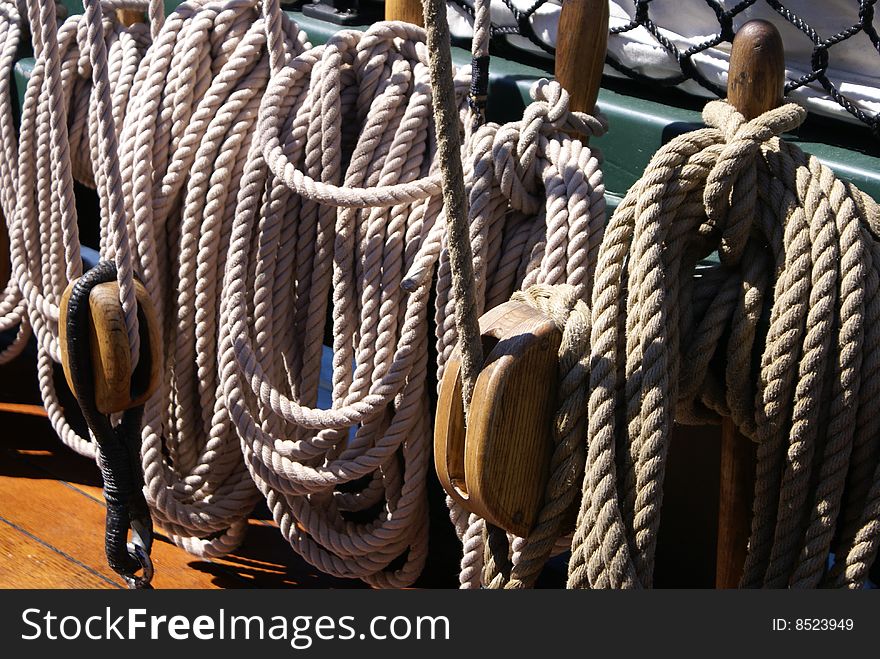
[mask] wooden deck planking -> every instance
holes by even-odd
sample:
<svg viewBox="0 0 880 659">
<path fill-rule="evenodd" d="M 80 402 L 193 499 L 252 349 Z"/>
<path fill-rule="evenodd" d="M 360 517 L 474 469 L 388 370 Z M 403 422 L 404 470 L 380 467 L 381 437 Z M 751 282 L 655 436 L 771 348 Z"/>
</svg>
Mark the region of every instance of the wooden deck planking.
<svg viewBox="0 0 880 659">
<path fill-rule="evenodd" d="M 0 517 L 0 583 L 5 588 L 109 588 L 118 587 L 118 585 L 92 570 L 72 557 L 38 539 L 30 533 Z"/>
<path fill-rule="evenodd" d="M 0 587 L 60 587 L 107 588 L 122 583 L 106 564 L 103 548 L 104 507 L 97 467 L 92 461 L 77 455 L 62 445 L 52 431 L 47 419 L 32 408 L 15 410 L 0 402 L 0 423 L 4 429 L 0 442 L 0 516 L 8 522 L 0 525 L 3 550 L 0 554 Z M 273 522 L 251 518 L 248 536 L 242 548 L 227 557 L 207 560 L 192 556 L 160 536 L 155 542 L 152 554 L 156 570 L 155 588 L 362 587 L 359 582 L 332 578 L 322 574 L 297 556 L 281 536 Z"/>
<path fill-rule="evenodd" d="M 0 465 L 0 515 L 30 534 L 67 555 L 75 557 L 86 566 L 115 583 L 121 580 L 107 565 L 103 545 L 105 508 L 94 476 L 86 483 L 74 484 L 63 478 L 53 478 L 52 468 L 58 459 L 57 452 L 44 449 L 20 449 L 8 447 L 8 436 L 3 439 L 3 461 Z M 156 571 L 155 587 L 204 588 L 216 587 L 210 575 L 189 568 L 190 557 L 168 543 L 157 542 L 152 550 Z M 41 444 L 45 441 L 42 433 L 29 433 L 29 437 Z M 83 465 L 76 465 L 76 470 L 83 470 Z M 31 461 L 38 461 L 40 467 L 34 466 Z M 73 466 L 79 460 L 71 460 Z M 70 459 L 79 456 L 64 456 Z"/>
</svg>

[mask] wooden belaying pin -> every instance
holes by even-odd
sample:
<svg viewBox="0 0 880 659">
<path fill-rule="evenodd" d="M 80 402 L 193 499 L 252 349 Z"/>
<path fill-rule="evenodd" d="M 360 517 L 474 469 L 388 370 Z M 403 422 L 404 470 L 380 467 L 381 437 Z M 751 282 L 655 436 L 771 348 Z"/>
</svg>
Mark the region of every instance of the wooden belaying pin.
<svg viewBox="0 0 880 659">
<path fill-rule="evenodd" d="M 140 356 L 136 368 L 132 370 L 130 349 L 123 312 L 118 296 L 119 286 L 114 282 L 98 284 L 89 292 L 90 347 L 92 366 L 94 372 L 95 406 L 100 413 L 109 415 L 143 404 L 158 389 L 161 373 L 159 359 L 161 348 L 157 316 L 151 300 L 143 285 L 136 280 L 135 284 L 141 340 Z M 76 395 L 67 350 L 68 305 L 76 280 L 69 283 L 62 296 L 59 309 L 59 342 L 63 368 L 68 385 Z"/>
<path fill-rule="evenodd" d="M 594 110 L 598 96 L 604 66 L 607 47 L 609 16 L 609 3 L 604 0 L 564 0 L 560 14 L 557 35 L 555 70 L 555 78 L 569 92 L 570 98 L 569 106 L 572 111 L 589 113 Z"/>
<path fill-rule="evenodd" d="M 467 427 L 464 418 L 457 351 L 450 358 L 441 383 L 435 423 L 435 466 L 440 481 L 451 498 L 496 526 L 521 536 L 530 533 L 543 503 L 554 445 L 553 431 L 558 373 L 558 350 L 562 335 L 550 317 L 524 303 L 511 301 L 494 308 L 479 319 L 484 346 L 484 367 L 476 381 Z M 597 98 L 607 42 L 608 6 L 604 0 L 565 0 L 560 17 L 560 45 L 557 49 L 557 78 L 569 92 L 571 110 L 592 112 Z"/>
<path fill-rule="evenodd" d="M 743 25 L 734 38 L 731 54 L 728 77 L 727 99 L 748 121 L 782 104 L 785 75 L 784 48 L 779 32 L 772 23 L 762 20 L 753 20 Z"/>
<path fill-rule="evenodd" d="M 421 0 L 385 0 L 385 20 L 392 21 L 401 21 L 424 27 L 423 8 Z"/>
<path fill-rule="evenodd" d="M 721 431 L 720 494 L 716 562 L 716 588 L 737 588 L 743 572 L 751 523 L 756 461 L 755 444 L 738 431 L 730 418 L 723 418 Z M 782 101 L 785 76 L 783 44 L 779 33 L 773 24 L 762 20 L 754 20 L 743 25 L 734 37 L 728 76 L 728 102 L 749 120 L 780 105 Z"/>
</svg>

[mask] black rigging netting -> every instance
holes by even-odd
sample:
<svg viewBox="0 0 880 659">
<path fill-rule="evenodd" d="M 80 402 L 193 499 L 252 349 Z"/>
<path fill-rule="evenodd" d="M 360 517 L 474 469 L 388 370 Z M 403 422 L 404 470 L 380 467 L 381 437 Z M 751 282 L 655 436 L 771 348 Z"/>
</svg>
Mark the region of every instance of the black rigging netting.
<svg viewBox="0 0 880 659">
<path fill-rule="evenodd" d="M 768 18 L 778 27 L 784 40 L 789 77 L 784 92 L 819 113 L 861 122 L 880 137 L 880 37 L 874 22 L 876 0 L 739 0 L 612 0 L 609 50 L 605 65 L 622 75 L 652 87 L 677 87 L 701 95 L 725 96 L 727 54 L 736 29 L 750 18 Z M 560 0 L 493 0 L 493 36 L 528 49 L 553 55 Z M 473 16 L 473 0 L 449 0 L 451 18 Z"/>
</svg>

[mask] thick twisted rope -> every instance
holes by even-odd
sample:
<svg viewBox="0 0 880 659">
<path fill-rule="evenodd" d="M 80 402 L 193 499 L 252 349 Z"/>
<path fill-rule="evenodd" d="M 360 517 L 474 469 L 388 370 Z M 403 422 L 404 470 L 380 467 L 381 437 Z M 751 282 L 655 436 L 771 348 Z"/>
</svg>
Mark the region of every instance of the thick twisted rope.
<svg viewBox="0 0 880 659">
<path fill-rule="evenodd" d="M 78 158 L 97 162 L 100 150 L 107 154 L 112 147 L 108 129 L 107 102 L 102 103 L 103 131 L 91 109 L 99 105 L 91 103 L 91 58 L 79 46 L 87 42 L 88 24 L 83 16 L 72 17 L 57 27 L 54 2 L 33 2 L 28 5 L 36 62 L 24 99 L 19 139 L 15 221 L 10 231 L 13 272 L 28 307 L 28 318 L 35 331 L 37 341 L 39 382 L 44 402 L 53 426 L 66 443 L 82 454 L 94 456 L 94 446 L 88 438 L 81 437 L 68 425 L 56 395 L 52 364 L 60 359 L 58 343 L 58 301 L 68 281 L 80 275 L 82 270 L 73 186 L 73 172 L 97 169 L 76 164 Z M 140 58 L 147 45 L 142 38 L 144 26 L 125 29 L 114 21 L 103 37 L 109 44 L 109 84 L 124 88 L 132 67 Z M 114 222 L 110 225 L 111 208 L 102 203 L 102 246 L 107 254 L 110 250 L 109 235 L 123 236 L 124 218 L 119 215 L 117 205 L 113 205 Z M 132 270 L 130 263 L 119 279 L 130 282 Z M 98 27 L 92 22 L 92 39 L 101 40 Z M 70 148 L 83 143 L 89 148 Z M 72 115 L 76 118 L 68 123 L 67 115 Z M 118 251 L 121 260 L 126 252 Z"/>
<path fill-rule="evenodd" d="M 121 256 L 132 245 L 131 258 L 157 309 L 168 354 L 152 356 L 165 366 L 162 390 L 145 406 L 143 458 L 147 496 L 154 516 L 176 542 L 195 554 L 212 556 L 228 552 L 242 541 L 248 515 L 259 495 L 245 468 L 237 437 L 224 406 L 217 351 L 220 286 L 232 217 L 228 199 L 234 199 L 254 130 L 260 100 L 268 79 L 265 30 L 253 2 L 184 2 L 160 30 L 140 23 L 125 27 L 112 17 L 102 20 L 106 53 L 105 75 L 99 74 L 101 21 L 96 15 L 70 17 L 56 32 L 53 3 L 30 3 L 36 62 L 24 101 L 19 149 L 18 202 L 12 236 L 13 267 L 37 336 L 40 386 L 51 421 L 63 440 L 82 454 L 95 456 L 95 444 L 69 427 L 55 392 L 53 363 L 59 360 L 57 340 L 58 300 L 68 281 L 81 272 L 72 179 L 101 190 L 101 254 Z M 283 19 L 282 34 L 290 53 L 302 52 L 303 41 L 295 25 Z M 144 1 L 104 3 L 107 10 L 123 7 L 158 11 Z M 120 164 L 117 177 L 112 156 L 117 138 Z M 146 56 L 151 28 L 158 38 Z M 92 76 L 107 83 L 94 87 Z M 93 103 L 93 92 L 105 100 Z"/>
<path fill-rule="evenodd" d="M 455 304 L 455 322 L 461 353 L 461 374 L 464 409 L 467 416 L 475 382 L 481 368 L 483 359 L 478 320 L 477 303 L 474 286 L 473 252 L 468 234 L 466 194 L 461 154 L 461 142 L 454 101 L 450 41 L 445 2 L 438 0 L 423 0 L 424 14 L 427 30 L 427 43 L 432 56 L 429 61 L 432 87 L 436 92 L 433 97 L 433 106 L 439 164 L 443 182 L 443 195 L 447 236 L 447 248 L 451 264 L 452 285 Z"/>
<path fill-rule="evenodd" d="M 404 274 L 433 268 L 423 246 L 437 225 L 442 204 L 436 171 L 435 129 L 431 121 L 431 91 L 424 31 L 403 23 L 377 23 L 365 32 L 341 31 L 325 43 L 277 65 L 260 106 L 257 136 L 245 164 L 232 229 L 222 295 L 220 347 L 225 403 L 239 436 L 247 467 L 284 535 L 296 551 L 322 571 L 384 587 L 411 585 L 423 567 L 427 551 L 426 471 L 428 466 L 430 426 L 425 385 L 427 370 L 427 307 L 430 278 L 403 290 Z M 318 381 L 328 297 L 332 298 L 333 370 L 330 408 L 318 408 Z M 466 81 L 458 77 L 454 94 L 458 108 L 463 105 Z M 277 32 L 272 13 L 265 5 L 268 35 Z"/>
<path fill-rule="evenodd" d="M 134 285 L 134 275 L 127 221 L 123 205 L 122 190 L 119 167 L 116 121 L 112 113 L 112 104 L 103 18 L 100 0 L 84 0 L 84 20 L 87 32 L 88 60 L 91 66 L 97 128 L 97 162 L 100 169 L 98 196 L 108 220 L 110 257 L 115 261 L 119 294 L 130 350 L 132 370 L 137 365 L 140 351 L 139 327 Z"/>
<path fill-rule="evenodd" d="M 149 401 L 144 413 L 143 456 L 146 495 L 154 516 L 173 541 L 198 556 L 218 556 L 235 549 L 243 540 L 249 514 L 260 497 L 243 462 L 236 430 L 227 411 L 220 365 L 221 286 L 234 217 L 235 198 L 244 183 L 242 178 L 248 153 L 255 142 L 258 109 L 270 77 L 265 25 L 253 0 L 224 2 L 183 3 L 167 18 L 152 47 L 137 69 L 122 130 L 122 175 L 126 204 L 133 219 L 136 250 L 144 284 L 156 306 L 166 346 L 165 373 L 160 393 Z M 302 52 L 305 40 L 295 25 L 284 19 L 280 35 L 290 53 Z"/>
<path fill-rule="evenodd" d="M 17 238 L 15 221 L 17 192 L 17 181 L 16 164 L 18 160 L 18 144 L 13 113 L 13 97 L 10 87 L 10 82 L 21 35 L 21 18 L 16 1 L 4 0 L 0 5 L 0 149 L 0 213 L 2 213 L 10 255 L 10 275 L 0 296 L 0 332 L 15 332 L 15 336 L 0 352 L 0 364 L 7 363 L 20 354 L 27 344 L 31 331 L 26 312 L 26 306 L 14 272 L 14 264 L 23 258 L 21 241 Z"/>
<path fill-rule="evenodd" d="M 585 300 L 589 292 L 605 219 L 604 187 L 598 156 L 579 140 L 571 138 L 568 131 L 600 136 L 607 129 L 603 118 L 569 111 L 567 93 L 556 82 L 539 81 L 531 91 L 534 100 L 525 111 L 523 121 L 502 125 L 486 124 L 469 138 L 464 170 L 468 196 L 469 231 L 473 252 L 474 285 L 479 313 L 508 299 L 514 290 L 534 284 L 571 284 L 575 296 Z M 455 269 L 438 233 L 427 242 L 430 253 L 438 259 L 437 316 L 438 381 L 442 379 L 445 367 L 457 340 L 452 273 Z M 483 545 L 473 540 L 484 535 L 482 519 L 471 515 L 465 532 L 463 522 L 456 525 L 465 548 L 460 576 L 463 588 L 479 587 L 483 570 Z M 509 545 L 496 537 L 491 544 L 500 550 Z M 464 515 L 451 505 L 452 518 L 461 520 Z M 496 571 L 490 567 L 486 575 L 494 575 Z M 424 277 L 424 272 L 411 275 Z"/>
<path fill-rule="evenodd" d="M 703 114 L 709 128 L 678 137 L 660 150 L 611 220 L 602 243 L 593 291 L 588 451 L 581 503 L 569 570 L 569 587 L 649 587 L 651 582 L 670 422 L 703 422 L 730 414 L 741 431 L 759 443 L 753 522 L 743 586 L 813 587 L 822 583 L 859 587 L 877 551 L 877 511 L 870 484 L 878 476 L 877 441 L 869 420 L 870 394 L 876 387 L 876 302 L 880 248 L 875 238 L 876 204 L 778 135 L 803 121 L 804 110 L 789 104 L 747 123 L 731 106 L 721 101 L 708 104 Z M 697 266 L 715 249 L 719 263 Z M 829 573 L 826 561 L 833 550 L 839 564 Z M 770 318 L 766 335 L 760 324 Z"/>
<path fill-rule="evenodd" d="M 587 294 L 604 217 L 604 189 L 597 160 L 581 142 L 562 135 L 561 130 L 600 135 L 607 128 L 600 119 L 568 111 L 568 95 L 557 83 L 536 85 L 531 92 L 535 102 L 527 110 L 523 121 L 501 127 L 484 124 L 488 94 L 491 24 L 489 2 L 476 2 L 474 8 L 469 114 L 465 126 L 465 168 L 446 141 L 457 137 L 448 121 L 446 135 L 438 128 L 449 235 L 440 259 L 436 318 L 438 338 L 438 382 L 454 346 L 460 346 L 465 416 L 482 359 L 477 319 L 484 309 L 504 301 L 514 288 L 536 282 L 574 283 L 576 296 Z M 455 500 L 447 499 L 451 517 L 464 548 L 460 578 L 462 588 L 477 588 L 481 583 L 506 581 L 513 566 L 505 533 L 473 515 L 466 517 Z M 442 91 L 444 68 L 448 67 L 448 29 L 443 2 L 424 0 L 427 31 L 437 57 L 432 83 Z M 435 116 L 439 128 L 449 112 L 441 102 L 447 94 L 435 95 Z M 534 223 L 529 216 L 539 212 L 542 184 L 548 200 L 545 215 Z M 441 249 L 436 236 L 432 252 Z M 493 273 L 497 273 L 491 286 L 486 286 Z M 483 537 L 483 550 L 475 539 Z M 463 216 L 469 215 L 470 230 Z"/>
<path fill-rule="evenodd" d="M 98 33 L 94 19 L 72 18 L 55 39 L 51 7 L 33 5 L 45 18 L 23 126 L 21 179 L 30 181 L 21 217 L 26 249 L 37 240 L 46 254 L 36 265 L 19 260 L 17 279 L 25 285 L 39 330 L 43 394 L 59 435 L 83 453 L 93 454 L 93 444 L 70 430 L 55 398 L 51 363 L 57 360 L 57 297 L 80 267 L 72 187 L 73 176 L 104 191 L 111 203 L 102 204 L 102 252 L 112 253 L 131 243 L 139 275 L 158 309 L 166 350 L 162 390 L 148 402 L 144 416 L 143 455 L 146 494 L 156 521 L 186 550 L 208 556 L 225 553 L 241 542 L 247 514 L 262 488 L 286 538 L 312 562 L 328 572 L 367 579 L 377 585 L 406 585 L 416 578 L 425 560 L 427 523 L 424 490 L 429 428 L 425 393 L 427 285 L 419 285 L 408 299 L 398 284 L 406 271 L 432 269 L 435 261 L 422 248 L 442 208 L 430 117 L 430 88 L 423 32 L 410 26 L 381 23 L 365 34 L 342 32 L 325 47 L 304 52 L 297 30 L 271 2 L 264 5 L 262 21 L 252 1 L 183 3 L 150 38 L 146 26 L 104 21 L 108 41 L 107 78 L 113 98 L 111 115 L 89 102 L 94 59 L 82 50 Z M 329 410 L 315 410 L 326 303 L 331 288 L 334 301 L 334 403 Z M 121 187 L 101 163 L 118 136 Z M 132 239 L 121 244 L 117 197 L 123 199 Z M 37 184 L 51 168 L 62 185 L 48 193 Z M 48 121 L 53 128 L 47 137 L 35 129 Z M 465 84 L 460 78 L 455 95 L 463 101 Z M 402 566 L 385 569 L 403 555 Z"/>
</svg>

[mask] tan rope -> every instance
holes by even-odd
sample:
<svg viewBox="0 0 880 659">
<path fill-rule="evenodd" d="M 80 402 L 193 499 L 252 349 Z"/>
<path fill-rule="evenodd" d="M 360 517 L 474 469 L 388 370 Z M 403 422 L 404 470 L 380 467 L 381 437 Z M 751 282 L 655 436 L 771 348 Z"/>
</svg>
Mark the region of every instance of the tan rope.
<svg viewBox="0 0 880 659">
<path fill-rule="evenodd" d="M 527 108 L 523 121 L 500 126 L 492 124 L 482 127 L 483 100 L 474 98 L 466 128 L 466 159 L 463 173 L 456 157 L 443 168 L 445 186 L 461 185 L 462 172 L 468 191 L 469 239 L 463 227 L 464 201 L 453 196 L 446 203 L 456 202 L 456 213 L 450 220 L 450 234 L 439 263 L 436 325 L 438 336 L 438 381 L 442 380 L 446 362 L 457 341 L 461 351 L 463 392 L 466 411 L 473 385 L 482 364 L 476 317 L 484 310 L 505 301 L 513 289 L 536 283 L 572 283 L 575 296 L 587 297 L 604 220 L 604 187 L 597 157 L 579 141 L 570 139 L 563 130 L 588 136 L 602 134 L 607 129 L 602 119 L 568 111 L 568 95 L 558 84 L 542 82 L 532 88 L 534 103 Z M 447 506 L 464 549 L 460 575 L 461 588 L 477 588 L 481 583 L 506 584 L 514 570 L 514 584 L 521 586 L 537 577 L 539 561 L 532 555 L 534 544 L 513 538 L 513 557 L 510 553 L 510 538 L 475 515 L 465 516 L 458 503 L 448 497 Z M 487 66 L 491 23 L 488 1 L 474 4 L 473 66 Z M 424 0 L 429 35 L 437 31 L 440 53 L 447 56 L 445 10 L 439 12 L 430 0 Z M 545 544 L 555 545 L 557 539 L 545 524 L 541 532 Z M 514 565 L 518 559 L 531 567 L 528 575 Z"/>
<path fill-rule="evenodd" d="M 731 414 L 739 429 L 759 443 L 754 519 L 743 585 L 813 587 L 824 582 L 859 587 L 876 552 L 878 530 L 875 501 L 864 484 L 865 474 L 877 474 L 876 439 L 863 434 L 877 377 L 876 303 L 880 249 L 870 226 L 877 206 L 853 187 L 843 184 L 820 162 L 777 136 L 802 122 L 804 110 L 789 104 L 747 123 L 730 105 L 719 101 L 707 105 L 703 116 L 709 128 L 678 137 L 662 148 L 611 219 L 602 244 L 593 292 L 588 451 L 581 506 L 569 572 L 569 587 L 650 587 L 652 577 L 669 428 L 672 420 L 700 422 Z M 721 262 L 694 270 L 700 261 L 717 248 Z M 852 528 L 835 541 L 839 518 L 850 520 Z M 832 550 L 842 567 L 830 573 L 825 568 Z M 769 312 L 769 329 L 764 340 L 759 324 Z M 842 495 L 851 492 L 844 510 Z"/>
<path fill-rule="evenodd" d="M 450 42 L 445 2 L 441 0 L 423 0 L 428 47 L 433 56 L 428 60 L 432 86 L 436 93 L 432 96 L 439 165 L 442 176 L 448 252 L 451 263 L 452 288 L 455 305 L 455 321 L 461 358 L 462 395 L 466 419 L 475 383 L 483 362 L 474 280 L 473 253 L 468 235 L 466 194 L 461 155 L 461 142 L 454 100 Z"/>
<path fill-rule="evenodd" d="M 880 280 L 876 203 L 777 135 L 803 121 L 804 111 L 791 104 L 748 122 L 725 102 L 712 102 L 703 111 L 708 129 L 683 135 L 661 149 L 610 221 L 601 247 L 590 315 L 583 304 L 575 314 L 574 290 L 564 287 L 534 287 L 513 296 L 548 312 L 565 331 L 561 353 L 562 402 L 556 424 L 557 445 L 543 510 L 532 536 L 514 540 L 511 561 L 505 536 L 488 531 L 483 581 L 491 587 L 528 588 L 542 568 L 559 534 L 559 516 L 576 495 L 575 482 L 584 481 L 569 570 L 569 588 L 651 587 L 669 427 L 672 421 L 703 423 L 731 414 L 742 431 L 760 443 L 754 521 L 743 585 L 771 587 L 861 586 L 880 545 L 876 480 L 880 473 L 876 425 L 870 408 L 878 387 L 877 293 Z M 715 249 L 721 258 L 718 264 L 700 263 Z M 838 558 L 833 568 L 826 569 L 830 552 Z M 769 316 L 766 340 L 760 323 Z"/>
</svg>

